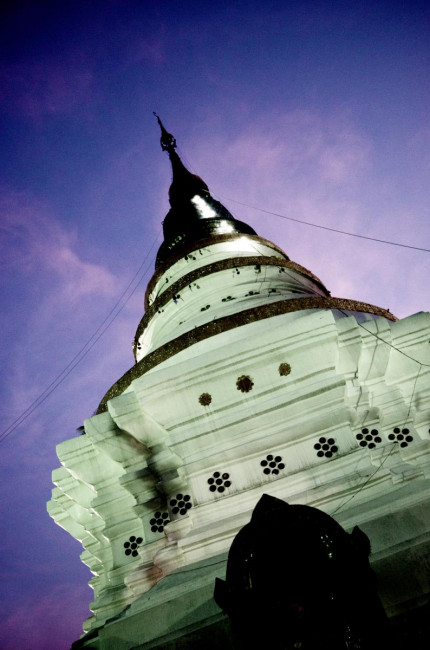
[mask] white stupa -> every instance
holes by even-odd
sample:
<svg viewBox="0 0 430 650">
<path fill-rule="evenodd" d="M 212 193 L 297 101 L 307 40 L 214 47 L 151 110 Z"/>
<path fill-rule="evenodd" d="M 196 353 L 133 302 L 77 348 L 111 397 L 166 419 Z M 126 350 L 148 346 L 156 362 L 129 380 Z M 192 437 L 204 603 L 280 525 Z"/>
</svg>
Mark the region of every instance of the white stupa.
<svg viewBox="0 0 430 650">
<path fill-rule="evenodd" d="M 351 299 L 334 298 L 314 274 L 293 261 L 274 244 L 262 238 L 212 198 L 204 181 L 185 169 L 176 152 L 174 138 L 162 128 L 162 148 L 168 151 L 173 169 L 169 212 L 164 221 L 164 238 L 146 294 L 145 312 L 135 335 L 135 365 L 107 391 L 95 415 L 84 422 L 85 434 L 65 441 L 56 448 L 62 465 L 52 473 L 55 486 L 48 508 L 51 517 L 84 545 L 81 558 L 94 575 L 89 584 L 94 588 L 93 614 L 84 624 L 85 634 L 73 647 L 124 650 L 134 648 L 230 648 L 226 618 L 213 600 L 214 579 L 225 575 L 226 554 L 233 539 L 264 492 L 293 504 L 308 504 L 334 516 L 346 530 L 358 524 L 372 542 L 371 562 L 378 578 L 379 592 L 389 617 L 403 616 L 428 602 L 430 530 L 430 313 L 419 313 L 398 321 L 389 311 Z"/>
</svg>

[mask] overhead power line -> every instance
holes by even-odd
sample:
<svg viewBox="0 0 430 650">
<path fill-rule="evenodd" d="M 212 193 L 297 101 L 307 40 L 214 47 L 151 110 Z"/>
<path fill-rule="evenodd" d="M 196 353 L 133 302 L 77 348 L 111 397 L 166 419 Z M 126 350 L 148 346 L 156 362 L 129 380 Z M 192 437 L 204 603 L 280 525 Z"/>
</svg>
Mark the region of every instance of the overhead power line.
<svg viewBox="0 0 430 650">
<path fill-rule="evenodd" d="M 158 238 L 158 233 L 140 266 L 107 315 L 94 332 L 66 366 L 39 395 L 9 426 L 0 433 L 0 443 L 16 430 L 58 387 L 70 374 L 78 364 L 82 361 L 119 315 L 137 289 L 147 271 L 146 267 L 142 273 L 141 272 Z M 135 285 L 128 295 L 127 293 L 135 282 Z M 141 274 L 137 282 L 138 275 Z"/>
<path fill-rule="evenodd" d="M 409 418 L 419 376 L 423 367 L 430 367 L 430 364 L 424 363 L 409 355 L 367 328 L 361 323 L 357 321 L 357 325 L 389 347 L 411 360 L 419 364 L 418 372 L 415 379 L 410 399 L 408 411 L 403 426 L 405 425 Z M 392 455 L 396 448 L 397 443 L 393 443 L 390 452 L 388 453 L 380 464 L 357 489 L 354 493 L 341 502 L 335 510 L 331 514 L 332 517 L 342 508 L 359 494 L 382 468 L 388 458 Z M 345 316 L 348 316 L 347 312 L 340 310 Z"/>
<path fill-rule="evenodd" d="M 299 223 L 305 225 L 333 232 L 358 238 L 395 246 L 421 251 L 426 252 L 430 252 L 430 249 L 410 245 L 372 237 L 346 231 L 302 220 L 271 211 L 244 203 L 228 197 L 220 197 L 226 200 L 247 207 L 251 209 L 284 219 Z"/>
<path fill-rule="evenodd" d="M 122 305 L 119 305 L 135 281 L 146 262 L 158 237 L 158 233 L 146 256 L 133 277 L 117 301 L 108 314 L 92 335 L 63 370 L 54 379 L 40 395 L 0 434 L 0 443 L 6 438 L 32 414 L 66 378 L 85 357 L 103 335 L 118 316 L 132 296 L 146 273 L 146 269 Z M 230 198 L 219 195 L 223 200 L 229 201 L 260 212 L 305 225 L 345 235 L 376 242 L 430 253 L 430 249 L 405 244 L 358 234 L 302 220 L 271 211 Z M 391 345 L 395 350 L 403 352 Z M 418 363 L 417 359 L 410 358 Z M 377 338 L 380 338 L 375 334 L 371 333 Z"/>
<path fill-rule="evenodd" d="M 230 201 L 237 204 L 260 212 L 305 225 L 353 237 L 376 242 L 394 246 L 401 247 L 424 252 L 430 252 L 430 249 L 415 246 L 367 236 L 322 225 L 291 217 L 259 207 L 250 205 L 246 203 L 227 197 L 217 193 L 218 197 L 226 201 Z M 183 151 L 178 147 L 181 157 L 192 171 L 196 173 L 192 164 L 186 157 Z"/>
</svg>

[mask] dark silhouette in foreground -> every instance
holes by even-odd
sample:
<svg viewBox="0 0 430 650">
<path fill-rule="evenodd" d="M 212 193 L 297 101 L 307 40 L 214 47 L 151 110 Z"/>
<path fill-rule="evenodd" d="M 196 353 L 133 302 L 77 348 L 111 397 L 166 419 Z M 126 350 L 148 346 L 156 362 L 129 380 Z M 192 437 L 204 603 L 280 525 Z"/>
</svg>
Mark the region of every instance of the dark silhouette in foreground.
<svg viewBox="0 0 430 650">
<path fill-rule="evenodd" d="M 299 505 L 290 505 L 274 497 L 263 495 L 254 510 L 251 520 L 235 537 L 229 552 L 226 581 L 217 579 L 214 596 L 217 604 L 229 615 L 234 636 L 239 647 L 254 649 L 288 650 L 298 648 L 305 650 L 379 650 L 392 647 L 387 620 L 376 590 L 374 575 L 369 565 L 370 543 L 366 535 L 356 526 L 350 535 L 330 516 L 315 508 Z"/>
</svg>

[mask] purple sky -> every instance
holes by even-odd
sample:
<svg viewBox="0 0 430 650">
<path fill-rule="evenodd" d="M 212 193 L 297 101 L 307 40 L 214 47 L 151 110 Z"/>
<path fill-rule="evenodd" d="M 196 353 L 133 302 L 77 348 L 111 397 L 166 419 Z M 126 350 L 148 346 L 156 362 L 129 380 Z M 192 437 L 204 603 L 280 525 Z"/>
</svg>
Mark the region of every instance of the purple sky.
<svg viewBox="0 0 430 650">
<path fill-rule="evenodd" d="M 308 2 L 304 0 L 229 2 L 123 0 L 25 1 L 8 1 L 0 16 L 1 43 L 0 88 L 1 222 L 2 310 L 1 384 L 2 430 L 9 426 L 62 372 L 101 325 L 144 262 L 126 297 L 141 281 L 118 317 L 85 357 L 38 409 L 1 443 L 1 562 L 0 649 L 63 650 L 79 637 L 92 595 L 87 583 L 91 573 L 78 560 L 82 547 L 48 518 L 45 502 L 50 498 L 52 469 L 57 468 L 56 444 L 75 435 L 78 426 L 93 413 L 106 390 L 133 364 L 131 342 L 143 311 L 143 295 L 161 239 L 161 222 L 168 210 L 169 162 L 159 145 L 159 129 L 151 111 L 156 110 L 176 138 L 185 163 L 206 180 L 212 193 L 238 218 L 249 223 L 261 235 L 279 244 L 293 260 L 312 270 L 336 296 L 352 298 L 385 307 L 401 318 L 429 307 L 430 254 L 336 234 L 271 216 L 232 200 L 333 228 L 430 249 L 430 11 L 428 2 Z"/>
</svg>

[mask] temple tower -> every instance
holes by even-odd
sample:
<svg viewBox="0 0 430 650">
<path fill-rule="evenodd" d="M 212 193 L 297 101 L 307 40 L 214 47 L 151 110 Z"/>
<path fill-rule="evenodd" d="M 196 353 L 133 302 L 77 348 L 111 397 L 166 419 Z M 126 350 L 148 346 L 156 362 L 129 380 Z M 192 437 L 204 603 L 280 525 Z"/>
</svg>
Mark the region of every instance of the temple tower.
<svg viewBox="0 0 430 650">
<path fill-rule="evenodd" d="M 421 312 L 399 321 L 385 309 L 348 299 L 332 297 L 321 280 L 240 221 L 212 197 L 204 180 L 188 172 L 176 152 L 176 141 L 161 124 L 161 145 L 170 157 L 174 177 L 169 192 L 171 208 L 163 223 L 164 237 L 146 293 L 145 312 L 137 328 L 134 343 L 135 365 L 106 392 L 95 415 L 84 422 L 85 433 L 57 445 L 61 467 L 53 471 L 54 490 L 47 509 L 56 522 L 83 543 L 82 560 L 94 574 L 90 584 L 94 590 L 93 614 L 84 624 L 85 633 L 75 648 L 227 648 L 232 647 L 225 616 L 213 600 L 215 578 L 224 578 L 227 552 L 236 533 L 250 520 L 251 512 L 264 493 L 289 503 L 315 507 L 333 516 L 347 530 L 358 524 L 372 543 L 371 561 L 378 578 L 380 595 L 389 617 L 403 616 L 428 602 L 430 574 L 427 566 L 430 544 L 430 314 Z"/>
</svg>

